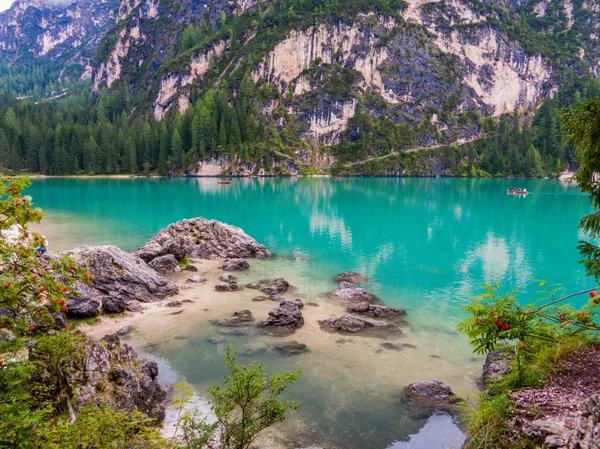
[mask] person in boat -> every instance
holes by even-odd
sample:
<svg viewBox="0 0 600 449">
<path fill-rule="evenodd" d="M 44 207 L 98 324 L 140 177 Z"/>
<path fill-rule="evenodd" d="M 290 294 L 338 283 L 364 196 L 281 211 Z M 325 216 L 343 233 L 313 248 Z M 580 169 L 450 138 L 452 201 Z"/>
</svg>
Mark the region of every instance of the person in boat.
<svg viewBox="0 0 600 449">
<path fill-rule="evenodd" d="M 36 249 L 38 257 L 40 257 L 45 253 L 47 252 L 47 247 L 48 243 L 45 237 L 46 236 L 42 236 L 40 242 L 37 247 Z"/>
</svg>

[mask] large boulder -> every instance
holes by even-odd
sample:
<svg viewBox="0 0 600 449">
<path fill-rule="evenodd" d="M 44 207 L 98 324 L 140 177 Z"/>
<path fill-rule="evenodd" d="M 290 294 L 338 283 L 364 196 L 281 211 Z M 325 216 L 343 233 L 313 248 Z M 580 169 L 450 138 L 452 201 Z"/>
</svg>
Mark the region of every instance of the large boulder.
<svg viewBox="0 0 600 449">
<path fill-rule="evenodd" d="M 183 221 L 168 225 L 133 254 L 148 262 L 158 257 L 170 254 L 174 256 L 177 260 L 181 260 L 185 257 L 196 259 L 243 258 L 249 257 L 268 258 L 272 255 L 265 246 L 258 243 L 241 229 L 215 220 L 210 220 L 200 217 Z"/>
<path fill-rule="evenodd" d="M 281 301 L 279 307 L 269 312 L 268 317 L 260 323 L 262 326 L 267 327 L 277 328 L 280 330 L 292 331 L 303 326 L 304 320 L 301 310 L 303 304 L 301 300 L 297 299 L 293 301 L 287 300 Z"/>
<path fill-rule="evenodd" d="M 157 382 L 158 368 L 156 363 L 139 358 L 137 354 L 130 346 L 121 343 L 117 334 L 107 335 L 99 343 L 79 333 L 75 334 L 79 336 L 75 349 L 77 356 L 66 359 L 68 366 L 63 371 L 67 376 L 63 380 L 75 397 L 74 409 L 76 410 L 85 405 L 106 403 L 116 409 L 128 412 L 140 411 L 159 422 L 163 421 L 165 413 L 165 402 L 168 392 Z M 44 357 L 35 346 L 30 353 L 30 358 L 34 360 L 39 357 Z"/>
<path fill-rule="evenodd" d="M 179 262 L 171 253 L 166 255 L 155 258 L 148 263 L 148 265 L 162 275 L 166 275 L 181 271 L 179 266 Z"/>
<path fill-rule="evenodd" d="M 368 314 L 374 317 L 380 318 L 385 317 L 389 318 L 396 317 L 400 317 L 406 315 L 406 311 L 400 309 L 387 306 L 383 306 L 371 304 L 365 302 L 351 305 L 345 309 L 347 312 L 354 313 Z"/>
<path fill-rule="evenodd" d="M 378 298 L 373 294 L 364 289 L 357 287 L 354 283 L 344 281 L 340 282 L 338 287 L 330 293 L 330 297 L 337 299 L 350 302 L 358 302 L 362 303 L 367 302 L 375 302 Z"/>
<path fill-rule="evenodd" d="M 385 323 L 372 322 L 346 314 L 345 314 L 338 318 L 332 318 L 324 320 L 319 320 L 318 322 L 321 327 L 328 328 L 338 331 L 344 332 L 355 333 L 365 330 L 367 328 L 390 326 Z"/>
<path fill-rule="evenodd" d="M 76 288 L 82 300 L 89 301 L 93 300 L 104 303 L 105 298 L 110 297 L 112 302 L 117 303 L 129 304 L 133 299 L 142 302 L 153 302 L 178 293 L 178 287 L 164 278 L 141 259 L 114 246 L 82 246 L 60 254 L 72 257 L 78 265 L 86 268 L 93 279 L 91 284 L 77 283 Z M 77 307 L 84 309 L 80 301 Z"/>
<path fill-rule="evenodd" d="M 236 258 L 234 259 L 229 259 L 225 260 L 223 264 L 218 268 L 220 268 L 226 271 L 240 271 L 245 270 L 250 268 L 249 263 L 245 259 L 241 258 Z"/>
<path fill-rule="evenodd" d="M 288 291 L 290 285 L 285 279 L 280 277 L 269 281 L 268 285 L 260 289 L 260 291 L 270 296 L 274 296 L 275 295 L 284 293 Z"/>
</svg>

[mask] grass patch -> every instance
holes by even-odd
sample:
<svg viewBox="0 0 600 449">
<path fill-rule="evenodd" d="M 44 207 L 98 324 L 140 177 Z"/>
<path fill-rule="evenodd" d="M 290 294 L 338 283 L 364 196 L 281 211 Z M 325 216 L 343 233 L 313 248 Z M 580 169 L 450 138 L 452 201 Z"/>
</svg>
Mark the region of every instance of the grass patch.
<svg viewBox="0 0 600 449">
<path fill-rule="evenodd" d="M 68 318 L 67 321 L 68 326 L 72 329 L 74 329 L 81 325 L 83 323 L 85 323 L 89 325 L 94 325 L 100 322 L 101 320 L 100 316 L 94 316 L 96 317 L 78 318 Z"/>
<path fill-rule="evenodd" d="M 184 268 L 188 265 L 190 264 L 190 262 L 187 256 L 184 256 L 179 263 L 179 267 L 183 269 Z"/>
</svg>

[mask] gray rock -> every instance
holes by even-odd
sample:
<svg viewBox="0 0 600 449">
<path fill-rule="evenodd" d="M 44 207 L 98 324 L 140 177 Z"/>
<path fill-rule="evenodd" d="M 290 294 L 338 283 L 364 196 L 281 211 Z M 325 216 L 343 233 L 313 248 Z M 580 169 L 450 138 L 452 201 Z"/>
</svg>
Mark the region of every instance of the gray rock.
<svg viewBox="0 0 600 449">
<path fill-rule="evenodd" d="M 241 311 L 237 311 L 230 317 L 225 319 L 215 320 L 211 320 L 210 323 L 215 325 L 227 327 L 232 327 L 245 326 L 254 321 L 254 318 L 250 310 L 243 310 Z"/>
<path fill-rule="evenodd" d="M 98 316 L 100 313 L 100 301 L 95 299 L 74 298 L 67 301 L 66 304 L 68 306 L 67 313 L 67 317 L 78 318 L 85 318 Z"/>
<path fill-rule="evenodd" d="M 296 355 L 304 353 L 310 351 L 306 344 L 295 341 L 290 341 L 288 342 L 280 343 L 275 345 L 275 349 L 281 353 L 285 355 Z"/>
<path fill-rule="evenodd" d="M 215 285 L 215 290 L 219 292 L 230 292 L 239 290 L 239 286 L 238 285 L 235 281 L 231 281 L 231 282 L 222 283 Z"/>
<path fill-rule="evenodd" d="M 510 362 L 514 359 L 514 355 L 512 355 L 505 350 L 499 348 L 499 350 L 488 352 L 483 368 L 483 378 L 485 383 L 500 379 L 513 370 Z"/>
<path fill-rule="evenodd" d="M 125 302 L 122 298 L 109 296 L 107 296 L 102 299 L 102 308 L 105 313 L 121 313 L 125 311 L 127 307 Z"/>
<path fill-rule="evenodd" d="M 4 316 L 15 319 L 16 314 L 14 311 L 4 308 L 0 308 L 0 316 Z"/>
<path fill-rule="evenodd" d="M 196 272 L 199 270 L 193 265 L 187 265 L 182 269 L 185 271 L 192 272 Z"/>
<path fill-rule="evenodd" d="M 362 331 L 367 328 L 389 326 L 385 323 L 372 322 L 347 314 L 345 314 L 340 317 L 323 320 L 318 320 L 319 326 L 343 332 L 356 333 Z"/>
<path fill-rule="evenodd" d="M 416 402 L 420 405 L 436 408 L 450 408 L 462 401 L 459 397 L 458 398 L 447 384 L 434 380 L 415 383 L 408 386 L 405 390 L 406 397 L 410 400 Z"/>
<path fill-rule="evenodd" d="M 361 288 L 357 287 L 352 283 L 343 281 L 339 285 L 330 295 L 333 298 L 353 302 L 360 302 L 360 303 L 377 301 L 375 300 L 379 299 L 373 294 Z"/>
<path fill-rule="evenodd" d="M 220 268 L 226 271 L 240 271 L 245 270 L 250 268 L 249 263 L 245 259 L 241 258 L 237 258 L 235 259 L 229 259 L 225 260 L 223 264 L 218 268 Z"/>
<path fill-rule="evenodd" d="M 257 290 L 261 288 L 261 284 L 257 283 L 248 283 L 250 284 L 246 284 L 245 287 L 251 289 L 255 289 Z"/>
<path fill-rule="evenodd" d="M 155 258 L 148 263 L 148 265 L 162 275 L 166 275 L 181 271 L 179 266 L 179 262 L 171 253 L 166 255 Z"/>
<path fill-rule="evenodd" d="M 303 316 L 300 309 L 304 306 L 300 300 L 291 301 L 287 300 L 282 300 L 279 307 L 269 312 L 269 316 L 259 324 L 265 327 L 272 327 L 284 330 L 292 331 L 303 326 L 304 322 Z"/>
<path fill-rule="evenodd" d="M 182 301 L 176 300 L 171 300 L 165 304 L 167 308 L 168 307 L 174 308 L 177 307 L 181 307 L 182 305 Z"/>
<path fill-rule="evenodd" d="M 270 296 L 271 296 L 287 292 L 290 286 L 290 285 L 285 279 L 280 277 L 269 281 L 268 285 L 260 289 L 260 291 Z"/>
<path fill-rule="evenodd" d="M 354 272 L 343 272 L 335 276 L 335 281 L 340 282 L 345 281 L 353 283 L 359 283 L 366 282 L 369 280 L 368 276 L 360 273 Z"/>
<path fill-rule="evenodd" d="M 260 302 L 269 300 L 271 298 L 264 296 L 257 296 L 252 299 L 253 302 Z"/>
<path fill-rule="evenodd" d="M 144 302 L 153 302 L 178 293 L 178 287 L 164 278 L 142 260 L 114 246 L 83 246 L 59 254 L 73 257 L 78 265 L 86 268 L 93 279 L 90 285 L 77 282 L 76 287 L 81 299 L 88 301 L 92 300 L 101 301 L 108 296 L 125 303 L 132 300 Z"/>
<path fill-rule="evenodd" d="M 198 275 L 194 275 L 192 276 L 186 280 L 186 283 L 201 283 L 206 282 L 207 279 L 199 276 Z"/>
<path fill-rule="evenodd" d="M 63 372 L 66 376 L 65 383 L 73 389 L 75 401 L 74 406 L 76 410 L 85 405 L 106 402 L 110 407 L 128 412 L 139 411 L 161 423 L 164 418 L 167 391 L 157 381 L 158 371 L 157 364 L 140 358 L 130 346 L 121 343 L 117 334 L 106 336 L 99 342 L 80 334 L 81 340 L 77 342 L 77 356 L 66 359 L 66 366 Z M 30 351 L 30 359 L 36 360 L 45 356 L 37 346 Z"/>
<path fill-rule="evenodd" d="M 400 317 L 406 315 L 406 311 L 400 309 L 387 306 L 383 306 L 371 304 L 365 302 L 363 303 L 354 304 L 346 308 L 346 311 L 352 313 L 365 313 L 377 318 L 386 317 Z"/>
<path fill-rule="evenodd" d="M 228 273 L 227 273 L 219 276 L 219 279 L 224 282 L 229 282 L 237 280 L 237 277 L 232 274 Z"/>
<path fill-rule="evenodd" d="M 143 308 L 140 302 L 136 300 L 131 300 L 126 302 L 126 307 L 128 311 L 133 312 L 140 312 L 144 309 Z"/>
<path fill-rule="evenodd" d="M 174 223 L 162 230 L 139 249 L 134 254 L 147 262 L 164 255 L 171 254 L 180 261 L 184 257 L 200 259 L 239 258 L 253 257 L 260 258 L 270 258 L 271 254 L 264 246 L 259 244 L 239 228 L 213 220 L 208 220 L 201 217 Z"/>
<path fill-rule="evenodd" d="M 127 326 L 122 328 L 116 333 L 120 336 L 122 336 L 126 335 L 132 331 L 132 327 L 131 326 Z"/>
</svg>

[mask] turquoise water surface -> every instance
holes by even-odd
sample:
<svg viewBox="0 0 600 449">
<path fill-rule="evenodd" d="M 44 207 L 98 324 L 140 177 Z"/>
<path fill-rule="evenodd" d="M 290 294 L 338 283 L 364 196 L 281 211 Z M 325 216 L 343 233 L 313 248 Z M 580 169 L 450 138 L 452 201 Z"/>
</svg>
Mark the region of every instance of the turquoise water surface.
<svg viewBox="0 0 600 449">
<path fill-rule="evenodd" d="M 217 185 L 217 179 L 99 179 L 89 180 L 58 179 L 36 180 L 28 193 L 47 214 L 45 229 L 51 249 L 63 249 L 83 244 L 113 244 L 133 251 L 163 227 L 182 218 L 202 216 L 239 226 L 277 255 L 269 270 L 290 274 L 304 297 L 314 298 L 334 288 L 333 275 L 349 269 L 367 274 L 371 279 L 367 287 L 387 305 L 405 308 L 409 313 L 411 333 L 420 343 L 418 352 L 428 357 L 418 362 L 418 369 L 440 373 L 452 366 L 454 378 L 472 382 L 480 371 L 481 359 L 472 359 L 466 339 L 456 333 L 456 323 L 464 318 L 460 308 L 487 283 L 501 283 L 504 290 L 518 289 L 523 301 L 533 301 L 538 294 L 537 278 L 560 284 L 568 291 L 592 287 L 595 283 L 585 276 L 576 247 L 580 234 L 577 228 L 580 218 L 590 211 L 588 197 L 556 180 L 405 179 L 346 179 L 338 182 L 323 178 L 281 179 L 235 179 L 230 186 Z M 439 419 L 416 418 L 397 408 L 394 398 L 380 398 L 366 387 L 358 390 L 347 410 L 334 416 L 319 415 L 335 398 L 322 378 L 308 374 L 296 390 L 302 401 L 306 428 L 292 439 L 296 443 L 348 448 L 418 447 L 401 443 Z M 202 390 L 222 376 L 222 369 L 217 368 L 220 355 L 203 342 L 204 335 L 153 354 Z M 505 195 L 508 187 L 526 188 L 532 193 L 526 198 Z M 208 364 L 195 364 L 188 355 L 201 349 Z M 288 369 L 287 364 L 266 356 L 260 361 Z M 394 371 L 410 370 L 411 366 L 394 366 Z M 435 449 L 448 443 L 441 436 Z M 353 394 L 346 385 L 345 394 Z"/>
</svg>

